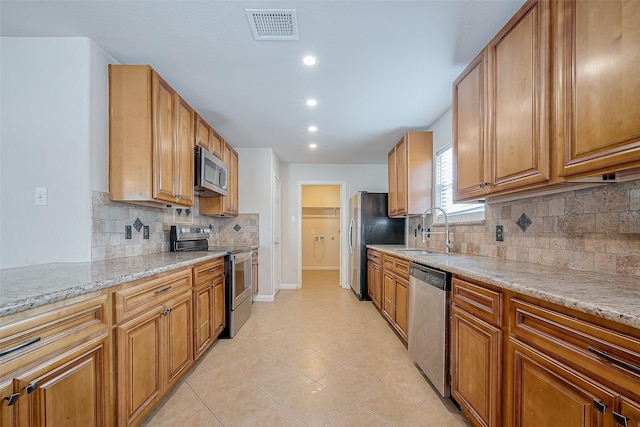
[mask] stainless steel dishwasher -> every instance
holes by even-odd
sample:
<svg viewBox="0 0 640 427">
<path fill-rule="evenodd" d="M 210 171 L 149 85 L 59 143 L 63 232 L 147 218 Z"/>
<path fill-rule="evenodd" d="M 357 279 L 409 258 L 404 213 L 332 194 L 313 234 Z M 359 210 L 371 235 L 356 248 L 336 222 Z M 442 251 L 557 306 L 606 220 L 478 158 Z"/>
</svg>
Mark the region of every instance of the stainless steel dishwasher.
<svg viewBox="0 0 640 427">
<path fill-rule="evenodd" d="M 415 263 L 410 263 L 409 300 L 408 350 L 415 363 L 440 394 L 444 397 L 450 397 L 449 348 L 449 307 L 451 283 L 451 274 Z"/>
</svg>

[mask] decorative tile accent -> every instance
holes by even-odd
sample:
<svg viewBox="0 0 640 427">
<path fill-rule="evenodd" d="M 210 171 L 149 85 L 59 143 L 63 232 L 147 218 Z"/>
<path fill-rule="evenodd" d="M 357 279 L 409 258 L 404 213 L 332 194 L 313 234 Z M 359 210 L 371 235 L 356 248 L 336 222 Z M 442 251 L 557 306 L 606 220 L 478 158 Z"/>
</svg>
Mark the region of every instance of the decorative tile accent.
<svg viewBox="0 0 640 427">
<path fill-rule="evenodd" d="M 237 224 L 233 227 L 236 232 L 239 232 L 242 227 L 238 224 Z"/>
<path fill-rule="evenodd" d="M 141 222 L 139 218 L 136 218 L 136 219 L 133 224 L 134 228 L 139 232 L 144 224 Z"/>
<path fill-rule="evenodd" d="M 532 223 L 531 219 L 524 213 L 523 213 L 516 222 L 516 223 L 523 232 L 525 232 Z"/>
</svg>

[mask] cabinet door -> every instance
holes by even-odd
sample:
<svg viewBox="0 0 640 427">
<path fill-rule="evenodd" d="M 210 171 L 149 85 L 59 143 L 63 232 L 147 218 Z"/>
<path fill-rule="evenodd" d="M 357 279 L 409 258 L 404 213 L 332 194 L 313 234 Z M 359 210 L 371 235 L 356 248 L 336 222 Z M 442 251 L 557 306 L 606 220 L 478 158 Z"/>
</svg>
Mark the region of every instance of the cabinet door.
<svg viewBox="0 0 640 427">
<path fill-rule="evenodd" d="M 391 274 L 385 272 L 383 275 L 383 314 L 387 317 L 389 321 L 394 322 L 395 312 L 395 276 Z"/>
<path fill-rule="evenodd" d="M 195 115 L 195 146 L 204 148 L 212 152 L 210 143 L 211 141 L 211 135 L 210 129 L 208 125 L 203 118 L 196 114 Z"/>
<path fill-rule="evenodd" d="M 176 166 L 175 175 L 178 203 L 184 206 L 193 206 L 194 202 L 194 154 L 193 150 L 194 130 L 194 111 L 186 102 L 176 94 L 176 125 L 177 129 L 176 140 Z"/>
<path fill-rule="evenodd" d="M 401 336 L 407 341 L 408 321 L 408 282 L 404 279 L 396 276 L 395 297 L 395 324 Z"/>
<path fill-rule="evenodd" d="M 513 412 L 506 423 L 515 427 L 561 426 L 566 427 L 614 427 L 613 419 L 610 414 L 615 402 L 614 393 L 565 366 L 559 362 L 513 339 L 510 338 L 508 352 L 512 374 L 511 382 L 513 389 L 508 391 L 514 400 L 512 405 L 507 405 Z"/>
<path fill-rule="evenodd" d="M 388 154 L 388 213 L 390 217 L 397 215 L 397 192 L 396 159 L 396 151 L 395 146 Z"/>
<path fill-rule="evenodd" d="M 153 99 L 152 103 L 154 136 L 153 145 L 153 198 L 172 203 L 176 203 L 176 190 L 174 186 L 176 165 L 175 140 L 175 123 L 174 118 L 175 110 L 174 97 L 175 93 L 171 87 L 161 78 L 156 73 L 152 73 L 152 89 Z"/>
<path fill-rule="evenodd" d="M 209 143 L 210 151 L 216 156 L 221 159 L 223 155 L 222 150 L 223 152 L 222 145 L 222 140 L 219 136 L 215 131 L 216 130 L 211 129 L 209 133 Z"/>
<path fill-rule="evenodd" d="M 558 131 L 559 139 L 560 176 L 568 176 L 578 174 L 603 173 L 640 165 L 640 74 L 638 70 L 640 59 L 640 3 L 636 1 L 568 1 L 558 2 L 558 55 L 560 66 L 557 84 L 561 99 L 556 120 L 563 131 Z"/>
<path fill-rule="evenodd" d="M 177 379 L 191 364 L 193 360 L 192 309 L 192 299 L 191 292 L 186 292 L 179 297 L 165 304 L 166 334 L 164 337 L 166 341 L 163 346 L 167 354 L 167 366 L 166 377 L 167 381 L 165 389 L 171 386 Z"/>
<path fill-rule="evenodd" d="M 501 421 L 501 405 L 502 333 L 501 329 L 493 326 L 471 315 L 454 305 L 451 311 L 451 393 L 464 410 L 479 426 L 490 427 L 499 426 Z"/>
<path fill-rule="evenodd" d="M 214 293 L 213 282 L 209 281 L 194 290 L 194 358 L 198 359 L 205 350 L 213 343 L 214 337 L 214 327 L 213 323 L 214 305 Z"/>
<path fill-rule="evenodd" d="M 106 356 L 105 348 L 106 338 L 97 345 L 73 359 L 30 381 L 29 386 L 34 389 L 28 396 L 33 425 L 40 426 L 62 426 L 66 427 L 105 426 L 107 411 L 105 407 L 105 391 L 107 381 L 104 370 L 104 360 Z"/>
<path fill-rule="evenodd" d="M 408 210 L 408 197 L 407 193 L 408 189 L 408 174 L 407 141 L 405 137 L 396 145 L 396 189 L 397 199 L 396 204 L 397 209 L 396 214 L 401 215 L 407 214 Z"/>
<path fill-rule="evenodd" d="M 491 171 L 490 177 L 491 191 L 506 189 L 549 180 L 549 139 L 550 133 L 548 115 L 549 94 L 551 41 L 550 32 L 550 2 L 531 2 L 529 9 L 520 11 L 489 45 L 488 50 L 490 68 L 489 91 L 489 104 L 493 113 L 489 135 L 491 159 Z"/>
<path fill-rule="evenodd" d="M 226 306 L 225 299 L 225 289 L 224 276 L 220 276 L 216 281 L 214 287 L 214 310 L 213 314 L 214 330 L 214 337 L 216 337 L 223 331 L 226 326 L 226 321 L 225 310 Z"/>
<path fill-rule="evenodd" d="M 372 261 L 368 261 L 367 266 L 367 291 L 368 295 L 375 304 L 375 279 L 374 274 L 375 276 L 374 265 L 375 265 Z"/>
<path fill-rule="evenodd" d="M 163 307 L 159 307 L 116 327 L 117 378 L 118 412 L 118 426 L 125 426 L 138 421 L 141 414 L 162 392 L 162 381 L 161 370 L 164 363 L 164 353 L 162 334 Z"/>
<path fill-rule="evenodd" d="M 627 422 L 625 427 L 640 427 L 640 402 L 635 402 L 623 397 L 621 400 L 621 405 L 619 413 Z"/>
<path fill-rule="evenodd" d="M 374 265 L 374 284 L 375 290 L 374 301 L 378 308 L 380 308 L 382 303 L 383 285 L 383 277 L 382 268 L 378 265 Z"/>
<path fill-rule="evenodd" d="M 12 427 L 16 425 L 15 410 L 18 403 L 24 396 L 20 396 L 15 401 L 16 396 L 12 397 L 14 393 L 13 381 L 10 379 L 0 385 L 0 425 L 6 427 Z"/>
<path fill-rule="evenodd" d="M 486 77 L 487 67 L 486 51 L 483 51 L 453 83 L 453 162 L 454 200 L 459 201 L 476 199 L 483 196 L 486 191 L 487 176 L 485 163 L 487 146 L 486 141 L 485 115 L 487 111 Z"/>
</svg>

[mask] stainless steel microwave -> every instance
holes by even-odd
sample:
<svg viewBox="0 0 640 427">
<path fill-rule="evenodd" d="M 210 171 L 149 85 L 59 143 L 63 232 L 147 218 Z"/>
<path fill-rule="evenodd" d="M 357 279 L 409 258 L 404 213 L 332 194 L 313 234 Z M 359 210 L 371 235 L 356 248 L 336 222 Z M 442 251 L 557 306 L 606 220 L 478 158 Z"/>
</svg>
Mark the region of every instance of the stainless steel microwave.
<svg viewBox="0 0 640 427">
<path fill-rule="evenodd" d="M 228 195 L 228 168 L 223 162 L 207 150 L 198 146 L 195 150 L 195 180 L 194 189 L 197 194 L 202 197 L 224 195 Z"/>
</svg>

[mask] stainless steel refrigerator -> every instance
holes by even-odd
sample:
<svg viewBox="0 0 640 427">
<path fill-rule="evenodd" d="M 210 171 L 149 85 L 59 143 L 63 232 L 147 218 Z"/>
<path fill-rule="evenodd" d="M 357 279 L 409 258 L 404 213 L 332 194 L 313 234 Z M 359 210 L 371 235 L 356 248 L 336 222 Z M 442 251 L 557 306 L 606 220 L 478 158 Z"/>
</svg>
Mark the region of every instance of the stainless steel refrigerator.
<svg viewBox="0 0 640 427">
<path fill-rule="evenodd" d="M 405 218 L 388 218 L 388 193 L 369 193 L 361 190 L 349 200 L 349 213 L 350 217 L 348 234 L 349 256 L 350 286 L 360 301 L 369 299 L 367 284 L 367 244 L 405 244 Z"/>
</svg>

